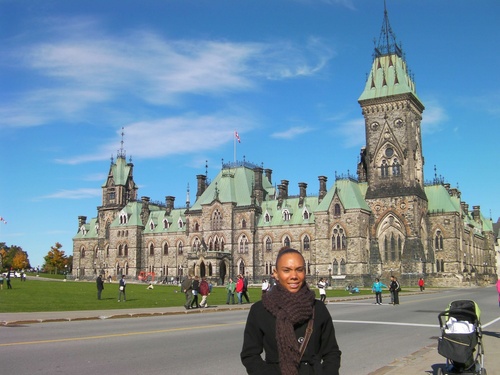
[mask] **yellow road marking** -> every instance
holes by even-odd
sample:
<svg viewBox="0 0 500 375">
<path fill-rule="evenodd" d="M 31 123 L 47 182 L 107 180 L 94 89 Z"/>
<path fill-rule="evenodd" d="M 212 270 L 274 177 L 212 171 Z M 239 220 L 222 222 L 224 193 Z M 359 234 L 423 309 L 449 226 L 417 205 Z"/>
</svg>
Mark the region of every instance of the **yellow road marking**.
<svg viewBox="0 0 500 375">
<path fill-rule="evenodd" d="M 28 341 L 20 342 L 4 343 L 0 343 L 0 347 L 12 346 L 25 345 L 31 345 L 51 343 L 56 343 L 73 341 L 92 340 L 110 338 L 153 334 L 166 333 L 180 331 L 185 331 L 203 329 L 217 328 L 227 326 L 245 324 L 245 322 L 238 322 L 234 323 L 218 324 L 210 325 L 189 327 L 175 328 L 160 330 L 122 333 L 103 335 L 82 337 L 78 337 L 55 339 L 46 340 Z"/>
</svg>

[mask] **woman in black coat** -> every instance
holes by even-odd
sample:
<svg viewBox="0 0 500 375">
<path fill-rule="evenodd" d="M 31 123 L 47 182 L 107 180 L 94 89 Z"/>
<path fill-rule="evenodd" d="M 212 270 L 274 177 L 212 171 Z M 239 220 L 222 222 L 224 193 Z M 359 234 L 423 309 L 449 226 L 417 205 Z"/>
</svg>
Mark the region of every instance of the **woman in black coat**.
<svg viewBox="0 0 500 375">
<path fill-rule="evenodd" d="M 263 295 L 262 300 L 254 304 L 249 313 L 244 333 L 244 340 L 241 356 L 242 363 L 246 368 L 248 374 L 270 375 L 275 374 L 291 375 L 298 374 L 312 374 L 339 375 L 341 352 L 336 341 L 335 332 L 331 316 L 324 303 L 317 301 L 314 294 L 305 283 L 305 264 L 304 259 L 298 250 L 291 249 L 282 249 L 278 255 L 275 274 L 278 281 L 276 287 Z M 307 326 L 312 318 L 312 330 L 309 341 L 305 340 Z M 307 345 L 301 354 L 301 344 L 304 340 Z M 265 360 L 260 356 L 265 351 Z"/>
</svg>

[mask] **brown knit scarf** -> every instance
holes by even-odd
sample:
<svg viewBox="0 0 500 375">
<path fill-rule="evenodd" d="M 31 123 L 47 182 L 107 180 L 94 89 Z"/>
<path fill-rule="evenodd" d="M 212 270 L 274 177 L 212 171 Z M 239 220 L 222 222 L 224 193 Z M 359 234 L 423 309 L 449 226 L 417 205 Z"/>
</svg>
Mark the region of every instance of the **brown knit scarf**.
<svg viewBox="0 0 500 375">
<path fill-rule="evenodd" d="M 276 317 L 276 336 L 279 358 L 279 365 L 282 374 L 291 375 L 297 375 L 300 362 L 300 357 L 299 344 L 296 337 L 293 325 L 307 321 L 311 316 L 312 318 L 315 295 L 306 284 L 296 293 L 292 293 L 288 291 L 278 283 L 267 293 L 262 296 L 263 307 Z"/>
</svg>

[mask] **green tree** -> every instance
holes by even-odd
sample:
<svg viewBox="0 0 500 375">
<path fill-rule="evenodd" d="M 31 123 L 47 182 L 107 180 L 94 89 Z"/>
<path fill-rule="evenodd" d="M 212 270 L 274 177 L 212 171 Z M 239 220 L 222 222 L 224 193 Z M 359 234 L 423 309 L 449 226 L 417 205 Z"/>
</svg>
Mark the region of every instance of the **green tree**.
<svg viewBox="0 0 500 375">
<path fill-rule="evenodd" d="M 55 244 L 44 258 L 45 262 L 44 267 L 47 272 L 57 274 L 58 270 L 64 269 L 64 267 L 67 263 L 67 258 L 65 254 L 64 250 L 62 250 L 62 244 L 57 242 Z"/>
</svg>

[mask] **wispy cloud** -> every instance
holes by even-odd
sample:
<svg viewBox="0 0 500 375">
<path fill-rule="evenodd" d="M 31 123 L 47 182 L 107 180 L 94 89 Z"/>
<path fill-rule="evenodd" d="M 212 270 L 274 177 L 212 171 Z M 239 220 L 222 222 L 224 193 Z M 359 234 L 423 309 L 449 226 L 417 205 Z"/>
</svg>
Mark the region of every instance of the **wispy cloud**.
<svg viewBox="0 0 500 375">
<path fill-rule="evenodd" d="M 271 137 L 281 139 L 286 139 L 288 140 L 293 139 L 301 135 L 312 131 L 313 130 L 311 127 L 303 126 L 302 127 L 296 126 L 282 132 L 276 132 L 272 134 L 271 133 Z"/>
<path fill-rule="evenodd" d="M 232 140 L 234 136 L 234 129 L 237 128 L 241 132 L 253 126 L 250 116 L 221 114 L 205 115 L 190 114 L 180 117 L 171 117 L 148 121 L 143 121 L 127 124 L 124 128 L 127 154 L 143 159 L 164 157 L 170 155 L 189 154 L 203 152 L 215 149 Z M 101 146 L 97 152 L 57 161 L 61 163 L 74 164 L 105 159 L 116 152 L 116 139 Z"/>
<path fill-rule="evenodd" d="M 109 118 L 102 113 L 110 114 L 118 107 L 123 114 L 123 103 L 134 103 L 128 110 L 132 114 L 152 106 L 181 107 L 187 95 L 202 96 L 217 96 L 230 93 L 254 90 L 262 79 L 286 79 L 317 74 L 333 55 L 327 44 L 311 37 L 305 47 L 282 41 L 272 43 L 238 42 L 210 40 L 172 40 L 150 30 L 136 30 L 126 35 L 115 35 L 102 30 L 98 21 L 86 19 L 70 19 L 53 21 L 54 27 L 44 29 L 43 35 L 21 49 L 12 44 L 1 62 L 5 67 L 14 66 L 25 71 L 27 79 L 12 86 L 10 100 L 0 103 L 0 127 L 18 127 L 37 126 L 59 121 L 85 122 L 90 118 Z"/>
<path fill-rule="evenodd" d="M 61 190 L 55 193 L 39 197 L 37 200 L 48 199 L 80 199 L 100 197 L 102 194 L 102 189 L 95 189 L 81 188 L 83 189 L 67 190 Z"/>
<path fill-rule="evenodd" d="M 445 123 L 448 119 L 445 109 L 437 100 L 430 100 L 426 102 L 426 108 L 424 112 L 421 126 L 422 130 L 422 133 L 428 134 L 432 134 L 441 130 Z"/>
</svg>

